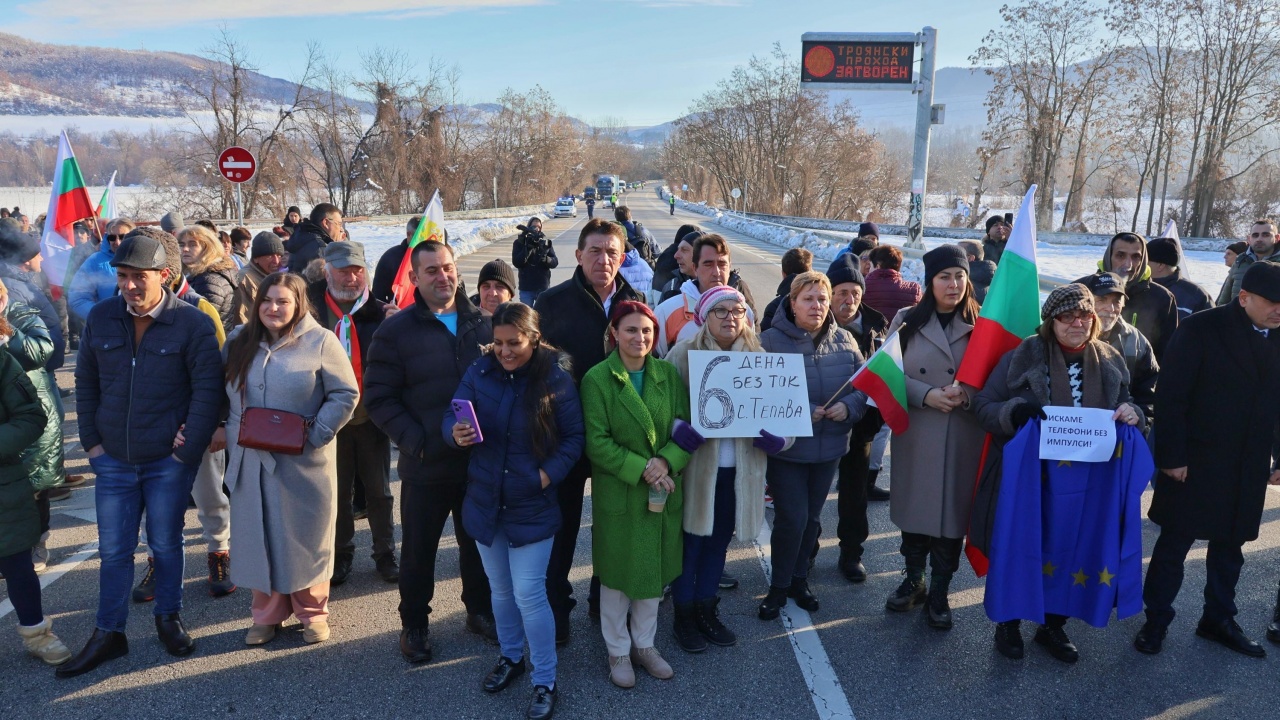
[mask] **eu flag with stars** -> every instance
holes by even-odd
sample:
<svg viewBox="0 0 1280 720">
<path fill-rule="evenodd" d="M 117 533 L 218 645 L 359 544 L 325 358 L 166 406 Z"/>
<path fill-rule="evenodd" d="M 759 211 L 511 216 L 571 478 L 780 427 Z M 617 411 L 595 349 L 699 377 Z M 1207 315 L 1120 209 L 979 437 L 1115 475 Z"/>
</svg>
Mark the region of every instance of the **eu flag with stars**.
<svg viewBox="0 0 1280 720">
<path fill-rule="evenodd" d="M 1142 571 L 1141 496 L 1154 472 L 1154 463 L 1143 435 L 1135 427 L 1118 424 L 1116 452 L 1108 462 L 1094 463 L 1039 460 L 1039 420 L 1026 424 L 1004 447 L 1002 477 L 990 547 L 990 567 L 983 604 L 990 619 L 997 622 L 1020 619 L 1043 623 L 1046 612 L 1078 618 L 1096 627 L 1105 627 L 1114 607 L 1120 620 L 1142 611 Z"/>
</svg>

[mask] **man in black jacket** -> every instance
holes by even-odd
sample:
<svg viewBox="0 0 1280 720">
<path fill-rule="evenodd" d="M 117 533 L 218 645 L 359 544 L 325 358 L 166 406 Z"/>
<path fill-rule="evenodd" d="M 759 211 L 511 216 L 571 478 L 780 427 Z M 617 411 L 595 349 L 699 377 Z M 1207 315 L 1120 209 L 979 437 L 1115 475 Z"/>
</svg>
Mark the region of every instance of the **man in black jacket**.
<svg viewBox="0 0 1280 720">
<path fill-rule="evenodd" d="M 621 226 L 601 219 L 592 219 L 581 230 L 575 254 L 578 265 L 570 279 L 543 292 L 534 306 L 541 317 L 541 330 L 546 341 L 570 355 L 575 382 L 580 382 L 587 371 L 605 359 L 604 339 L 608 321 L 608 312 L 614 303 L 629 300 L 644 301 L 618 273 L 624 257 L 625 231 Z M 558 488 L 558 498 L 562 516 L 562 525 L 555 538 L 547 571 L 547 593 L 555 618 L 557 644 L 568 642 L 570 630 L 569 615 L 576 603 L 569 578 L 581 523 L 585 483 L 591 472 L 590 463 L 585 454 Z M 599 592 L 593 581 L 593 597 Z"/>
<path fill-rule="evenodd" d="M 1112 238 L 1100 264 L 1103 271 L 1116 273 L 1126 281 L 1127 306 L 1125 312 L 1126 319 L 1143 334 L 1152 345 L 1158 362 L 1163 363 L 1164 351 L 1178 325 L 1179 318 L 1176 300 L 1170 291 L 1153 281 L 1147 255 L 1147 245 L 1143 238 L 1136 233 L 1122 232 Z"/>
<path fill-rule="evenodd" d="M 838 479 L 838 534 L 840 549 L 838 568 L 847 580 L 860 583 L 866 581 L 867 571 L 861 560 L 869 531 L 867 509 L 868 499 L 887 500 L 890 493 L 875 486 L 876 477 L 869 470 L 872 443 L 883 422 L 878 411 L 869 411 L 854 427 L 849 452 L 840 460 Z M 859 261 L 856 255 L 846 254 L 832 263 L 826 272 L 832 286 L 831 311 L 838 325 L 854 333 L 863 361 L 870 357 L 884 340 L 888 324 L 883 315 L 861 303 L 866 284 L 857 266 Z"/>
<path fill-rule="evenodd" d="M 371 533 L 376 572 L 387 582 L 398 582 L 399 574 L 395 554 L 393 499 L 390 488 L 390 441 L 386 434 L 370 421 L 363 394 L 351 419 L 336 435 L 338 499 L 335 542 L 335 563 L 331 584 L 336 586 L 344 583 L 351 570 L 355 548 L 352 504 L 354 487 L 361 487 Z M 313 312 L 320 323 L 335 332 L 351 360 L 358 384 L 362 384 L 363 371 L 375 333 L 392 307 L 370 296 L 364 246 L 356 241 L 330 244 L 325 250 L 325 278 L 308 285 L 308 293 Z"/>
<path fill-rule="evenodd" d="M 512 263 L 518 271 L 518 289 L 520 302 L 532 307 L 540 294 L 550 286 L 551 270 L 558 267 L 558 259 L 551 241 L 542 231 L 542 220 L 537 217 L 531 217 L 525 225 L 517 227 L 522 231 L 513 244 Z"/>
<path fill-rule="evenodd" d="M 308 219 L 302 221 L 286 243 L 286 248 L 290 253 L 288 271 L 301 275 L 310 263 L 320 257 L 325 246 L 332 242 L 344 240 L 345 234 L 342 219 L 342 212 L 334 205 L 327 203 L 320 203 L 313 208 Z"/>
<path fill-rule="evenodd" d="M 1214 303 L 1206 291 L 1191 280 L 1182 277 L 1182 267 L 1184 259 L 1180 242 L 1175 238 L 1155 238 L 1148 242 L 1148 257 L 1153 280 L 1170 291 L 1174 295 L 1180 321 L 1185 319 L 1190 314 L 1214 307 Z"/>
<path fill-rule="evenodd" d="M 678 229 L 672 243 L 660 253 L 655 264 L 652 286 L 655 290 L 660 291 L 677 275 L 683 276 L 675 283 L 676 288 L 691 276 L 691 272 L 686 275 L 676 257 L 677 253 L 684 238 L 691 233 L 701 233 L 702 229 L 698 225 L 692 224 L 684 224 Z M 688 243 L 690 250 L 693 244 Z"/>
<path fill-rule="evenodd" d="M 781 268 L 783 279 L 777 288 L 775 298 L 769 302 L 760 318 L 760 333 L 771 327 L 773 316 L 784 301 L 788 298 L 793 280 L 797 275 L 812 269 L 813 254 L 808 250 L 803 248 L 792 248 L 784 253 L 781 260 Z M 844 255 L 840 255 L 832 265 L 834 267 L 843 260 Z M 856 254 L 853 261 L 857 262 Z M 859 293 L 859 304 L 861 296 Z"/>
<path fill-rule="evenodd" d="M 1280 485 L 1280 470 L 1276 470 L 1273 443 L 1280 414 L 1280 302 L 1280 264 L 1256 263 L 1247 269 L 1235 302 L 1191 315 L 1177 331 L 1162 364 L 1156 402 L 1160 426 L 1155 434 L 1155 458 L 1158 470 L 1149 517 L 1162 529 L 1153 549 L 1143 592 L 1147 620 L 1133 641 L 1139 652 L 1157 654 L 1175 614 L 1173 603 L 1182 585 L 1185 557 L 1196 540 L 1207 540 L 1205 603 L 1195 634 L 1251 657 L 1264 657 L 1265 649 L 1245 635 L 1236 621 L 1235 588 L 1244 563 L 1242 545 L 1258 537 L 1269 484 Z"/>
<path fill-rule="evenodd" d="M 152 237 L 132 236 L 124 240 L 110 262 L 117 269 L 119 296 L 97 303 L 86 318 L 75 374 L 79 435 L 96 475 L 97 520 L 101 563 L 99 601 L 95 631 L 79 655 L 57 669 L 58 677 L 74 677 L 129 652 L 125 631 L 143 505 L 147 510 L 148 544 L 155 557 L 155 628 L 171 656 L 190 655 L 195 644 L 181 623 L 184 519 L 196 467 L 213 440 L 225 398 L 221 360 L 212 319 L 166 290 L 169 274 L 164 246 Z"/>
<path fill-rule="evenodd" d="M 371 284 L 371 292 L 374 299 L 384 303 L 392 303 L 394 299 L 393 283 L 407 251 L 409 242 L 413 236 L 422 220 L 422 216 L 414 216 L 407 221 L 405 238 L 398 244 L 391 247 L 384 251 L 377 263 Z"/>
<path fill-rule="evenodd" d="M 436 559 L 443 526 L 452 512 L 459 555 L 467 629 L 496 643 L 488 582 L 474 539 L 467 534 L 460 519 L 470 453 L 452 448 L 442 436 L 443 417 L 467 367 L 481 355 L 481 347 L 493 341 L 491 323 L 460 289 L 453 249 L 436 241 L 424 241 L 414 248 L 411 258 L 415 303 L 385 320 L 373 336 L 362 387 L 370 418 L 399 448 L 398 472 L 401 480 L 402 552 L 399 582 L 401 623 L 400 650 L 410 663 L 429 662 L 432 652 L 428 630 L 434 588 Z"/>
</svg>

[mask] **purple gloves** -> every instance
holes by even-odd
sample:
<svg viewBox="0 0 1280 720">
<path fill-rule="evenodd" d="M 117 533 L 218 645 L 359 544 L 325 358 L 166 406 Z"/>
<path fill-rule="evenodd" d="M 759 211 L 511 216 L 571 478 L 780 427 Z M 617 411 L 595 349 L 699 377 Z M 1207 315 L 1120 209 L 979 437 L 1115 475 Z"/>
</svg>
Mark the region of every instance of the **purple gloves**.
<svg viewBox="0 0 1280 720">
<path fill-rule="evenodd" d="M 761 430 L 758 438 L 753 440 L 753 446 L 763 451 L 769 455 L 775 455 L 784 449 L 786 443 L 784 438 L 770 433 L 764 430 Z"/>
<path fill-rule="evenodd" d="M 678 418 L 674 421 L 671 439 L 679 447 L 687 452 L 692 453 L 705 443 L 706 439 L 684 420 Z"/>
</svg>

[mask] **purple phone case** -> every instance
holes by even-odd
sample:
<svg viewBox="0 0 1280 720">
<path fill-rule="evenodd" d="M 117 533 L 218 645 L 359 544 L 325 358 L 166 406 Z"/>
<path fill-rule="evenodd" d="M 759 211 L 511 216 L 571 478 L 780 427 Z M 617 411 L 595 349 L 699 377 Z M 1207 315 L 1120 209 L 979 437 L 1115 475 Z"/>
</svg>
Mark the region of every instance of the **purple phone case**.
<svg viewBox="0 0 1280 720">
<path fill-rule="evenodd" d="M 457 399 L 452 399 L 452 407 L 455 417 L 458 421 L 469 423 L 476 433 L 475 443 L 479 443 L 483 442 L 483 435 L 475 413 L 473 405 L 470 401 Z"/>
</svg>

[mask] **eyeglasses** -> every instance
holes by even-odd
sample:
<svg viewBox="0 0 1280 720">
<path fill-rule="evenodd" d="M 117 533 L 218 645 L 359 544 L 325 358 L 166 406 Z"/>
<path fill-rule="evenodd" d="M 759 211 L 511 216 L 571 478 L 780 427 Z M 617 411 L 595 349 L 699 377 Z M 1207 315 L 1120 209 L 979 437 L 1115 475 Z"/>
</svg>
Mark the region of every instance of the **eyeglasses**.
<svg viewBox="0 0 1280 720">
<path fill-rule="evenodd" d="M 731 314 L 736 319 L 744 318 L 747 312 L 746 308 L 740 306 L 732 310 L 725 308 L 718 307 L 713 309 L 711 313 L 716 319 L 723 320 L 728 318 Z"/>
<path fill-rule="evenodd" d="M 1060 313 L 1054 317 L 1056 321 L 1065 325 L 1074 325 L 1078 323 L 1083 325 L 1087 325 L 1091 323 L 1094 317 L 1092 313 L 1078 310 L 1076 311 Z"/>
<path fill-rule="evenodd" d="M 109 243 L 113 243 L 122 241 L 126 235 L 120 234 L 109 234 L 104 237 Z"/>
</svg>

